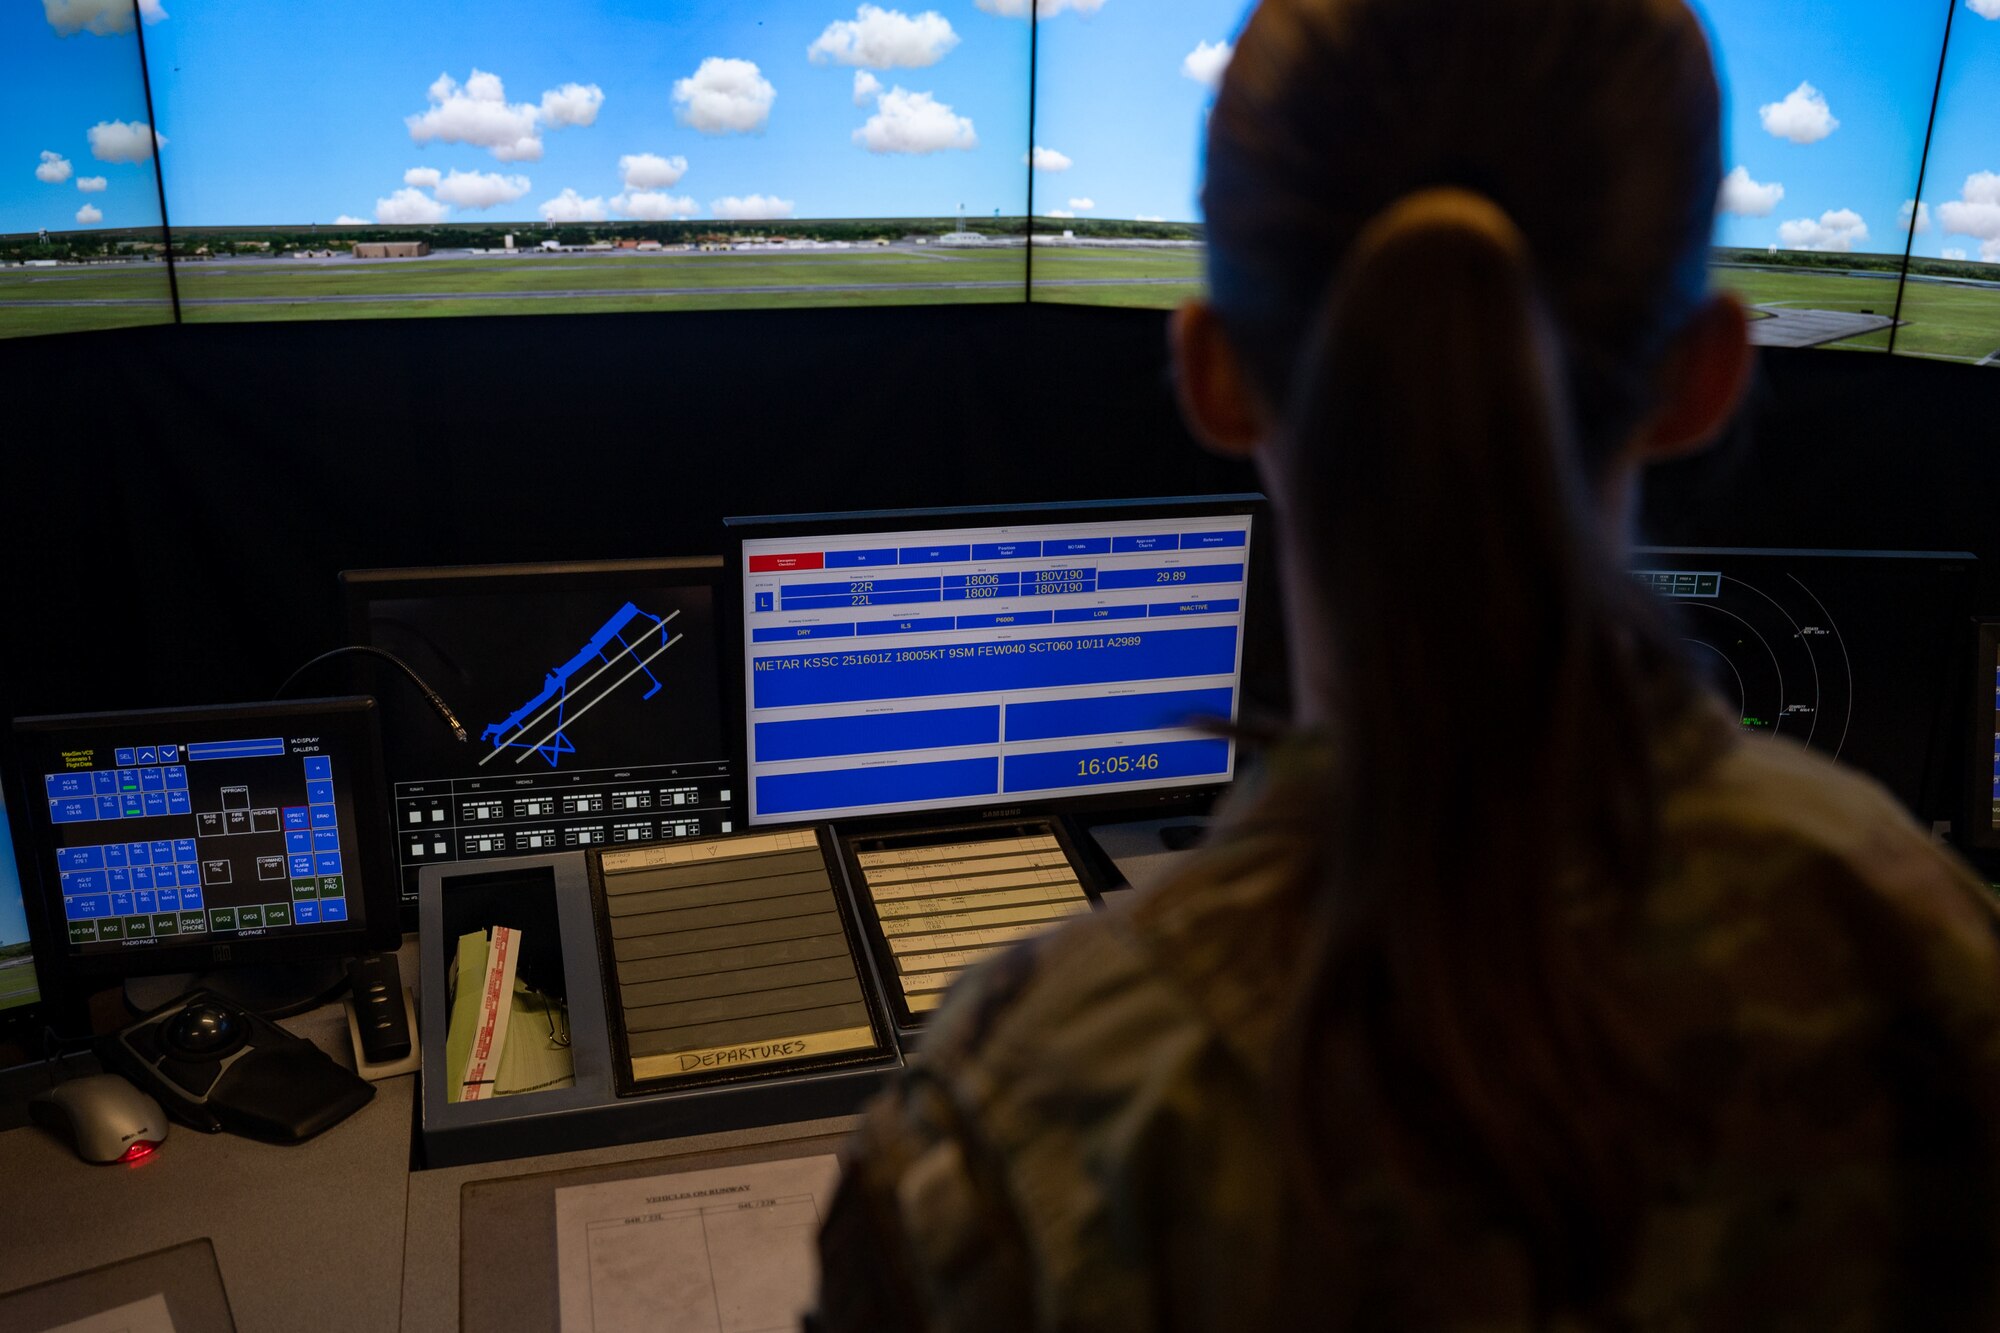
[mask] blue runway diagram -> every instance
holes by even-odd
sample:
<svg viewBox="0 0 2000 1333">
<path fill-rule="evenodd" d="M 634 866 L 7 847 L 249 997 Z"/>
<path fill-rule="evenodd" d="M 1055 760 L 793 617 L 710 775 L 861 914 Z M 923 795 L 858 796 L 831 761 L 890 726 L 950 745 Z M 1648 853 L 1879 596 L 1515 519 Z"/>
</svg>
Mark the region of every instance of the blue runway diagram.
<svg viewBox="0 0 2000 1333">
<path fill-rule="evenodd" d="M 683 636 L 668 633 L 669 623 L 680 615 L 678 609 L 661 619 L 627 602 L 594 632 L 577 654 L 547 674 L 541 689 L 505 719 L 485 727 L 480 738 L 495 747 L 480 763 L 484 765 L 508 750 L 517 750 L 516 763 L 538 754 L 553 768 L 576 750 L 566 729 L 634 676 L 643 674 L 648 684 L 640 699 L 649 701 L 663 686 L 648 665 Z M 598 689 L 601 679 L 629 661 L 629 667 Z"/>
</svg>

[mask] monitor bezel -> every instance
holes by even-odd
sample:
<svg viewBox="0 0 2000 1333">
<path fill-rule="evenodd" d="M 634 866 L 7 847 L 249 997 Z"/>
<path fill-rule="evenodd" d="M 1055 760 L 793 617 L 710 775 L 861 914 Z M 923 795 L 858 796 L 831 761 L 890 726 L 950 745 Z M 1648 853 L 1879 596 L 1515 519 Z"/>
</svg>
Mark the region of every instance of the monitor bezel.
<svg viewBox="0 0 2000 1333">
<path fill-rule="evenodd" d="M 1966 753 L 1962 846 L 1982 852 L 2000 851 L 2000 825 L 1996 825 L 1993 810 L 1991 759 L 1996 725 L 1995 672 L 2000 669 L 2000 617 L 1984 616 L 1974 618 L 1975 657 L 1971 673 L 1969 729 Z"/>
<path fill-rule="evenodd" d="M 349 643 L 372 646 L 368 632 L 370 606 L 380 601 L 436 597 L 524 594 L 571 588 L 613 587 L 648 581 L 667 587 L 708 587 L 716 641 L 714 666 L 719 678 L 717 701 L 725 719 L 722 757 L 736 773 L 744 771 L 740 745 L 728 723 L 740 687 L 735 681 L 730 647 L 737 633 L 725 559 L 720 554 L 606 560 L 373 568 L 340 571 L 337 577 Z M 743 829 L 748 796 L 739 782 L 732 786 L 726 816 L 736 832 Z M 388 769 L 390 743 L 384 736 L 385 793 L 405 777 Z M 404 902 L 405 929 L 416 929 L 416 902 Z M 387 688 L 406 688 L 408 683 L 392 683 Z"/>
<path fill-rule="evenodd" d="M 732 636 L 725 647 L 735 704 L 736 732 L 733 743 L 743 780 L 743 829 L 761 830 L 801 821 L 797 815 L 754 824 L 750 818 L 749 720 L 745 676 L 743 543 L 778 536 L 821 537 L 874 532 L 1035 523 L 1108 522 L 1137 519 L 1248 515 L 1253 522 L 1246 582 L 1242 656 L 1238 677 L 1238 724 L 1243 720 L 1254 680 L 1260 679 L 1279 650 L 1257 631 L 1260 624 L 1277 624 L 1275 608 L 1264 610 L 1264 603 L 1278 598 L 1270 501 L 1258 492 L 1215 495 L 854 511 L 835 513 L 725 517 Z M 1166 788 L 1076 793 L 1034 799 L 942 805 L 924 810 L 811 817 L 812 821 L 888 831 L 934 825 L 941 819 L 964 825 L 1029 816 L 1117 814 L 1134 818 L 1157 818 L 1207 810 L 1234 780 Z M 1241 771 L 1241 737 L 1230 736 L 1238 746 L 1233 767 Z"/>
<path fill-rule="evenodd" d="M 43 992 L 62 996 L 91 983 L 227 967 L 327 961 L 398 948 L 401 938 L 399 882 L 389 852 L 391 830 L 385 793 L 377 705 L 371 696 L 342 696 L 279 702 L 36 716 L 15 719 L 10 731 L 7 776 L 8 815 L 23 876 L 23 894 Z M 74 955 L 57 935 L 60 926 L 60 884 L 47 880 L 54 870 L 40 855 L 47 825 L 31 814 L 30 747 L 46 736 L 252 721 L 310 727 L 335 722 L 346 725 L 355 772 L 351 790 L 357 831 L 373 830 L 360 847 L 362 921 L 351 929 L 295 937 L 277 936 L 148 948 L 97 955 Z"/>
</svg>

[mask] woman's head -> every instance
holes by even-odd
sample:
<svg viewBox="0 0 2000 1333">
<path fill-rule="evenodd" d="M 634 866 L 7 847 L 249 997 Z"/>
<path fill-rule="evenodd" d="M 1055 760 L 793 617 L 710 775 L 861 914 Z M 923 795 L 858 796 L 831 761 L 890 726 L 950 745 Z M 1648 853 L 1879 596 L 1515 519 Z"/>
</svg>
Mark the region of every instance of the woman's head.
<svg viewBox="0 0 2000 1333">
<path fill-rule="evenodd" d="M 1740 318 L 1708 297 L 1705 269 L 1721 169 L 1718 91 L 1705 38 L 1682 0 L 1263 0 L 1240 38 L 1210 122 L 1204 202 L 1209 244 L 1210 306 L 1183 316 L 1183 362 L 1220 352 L 1244 402 L 1191 402 L 1197 427 L 1226 445 L 1248 446 L 1243 434 L 1275 435 L 1294 400 L 1301 352 L 1322 316 L 1327 295 L 1364 227 L 1403 197 L 1430 187 L 1455 186 L 1489 198 L 1521 231 L 1536 286 L 1552 317 L 1561 379 L 1583 466 L 1599 480 L 1649 417 L 1674 412 L 1659 447 L 1673 449 L 1706 437 L 1733 404 L 1744 364 Z M 1410 292 L 1409 318 L 1450 303 L 1451 292 Z M 1215 383 L 1214 367 L 1186 365 L 1191 398 Z M 1431 367 L 1439 392 L 1450 392 L 1455 367 Z"/>
</svg>

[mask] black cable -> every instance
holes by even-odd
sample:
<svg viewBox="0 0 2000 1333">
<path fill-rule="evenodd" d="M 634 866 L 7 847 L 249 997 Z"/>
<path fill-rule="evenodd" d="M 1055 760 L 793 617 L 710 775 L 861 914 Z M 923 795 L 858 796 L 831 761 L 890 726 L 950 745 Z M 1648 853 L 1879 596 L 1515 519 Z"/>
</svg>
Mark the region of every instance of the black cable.
<svg viewBox="0 0 2000 1333">
<path fill-rule="evenodd" d="M 452 731 L 459 742 L 464 743 L 469 739 L 466 730 L 444 699 L 410 667 L 408 663 L 392 653 L 367 645 L 349 645 L 330 650 L 311 659 L 295 670 L 274 692 L 273 699 L 281 699 L 299 677 L 318 664 L 339 655 L 353 653 L 369 654 L 382 658 L 401 670 L 424 695 L 430 705 Z"/>
</svg>

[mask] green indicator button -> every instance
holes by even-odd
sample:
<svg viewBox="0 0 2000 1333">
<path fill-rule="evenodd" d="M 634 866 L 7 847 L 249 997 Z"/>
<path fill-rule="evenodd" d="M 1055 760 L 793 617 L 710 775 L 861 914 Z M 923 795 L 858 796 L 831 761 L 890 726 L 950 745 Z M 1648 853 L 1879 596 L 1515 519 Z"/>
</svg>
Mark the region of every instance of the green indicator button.
<svg viewBox="0 0 2000 1333">
<path fill-rule="evenodd" d="M 208 916 L 211 929 L 218 931 L 233 930 L 237 928 L 237 913 L 235 908 L 217 908 L 209 910 Z"/>
<path fill-rule="evenodd" d="M 136 916 L 125 919 L 125 934 L 128 939 L 147 938 L 152 936 L 151 918 L 144 916 Z"/>
<path fill-rule="evenodd" d="M 263 908 L 265 926 L 285 926 L 291 924 L 290 903 L 269 904 Z"/>
<path fill-rule="evenodd" d="M 154 914 L 151 919 L 152 933 L 156 936 L 170 936 L 178 934 L 179 919 L 178 914 Z"/>
<path fill-rule="evenodd" d="M 320 897 L 325 898 L 345 897 L 344 875 L 320 876 L 319 883 Z"/>
<path fill-rule="evenodd" d="M 98 937 L 97 922 L 93 920 L 69 922 L 69 939 L 72 944 L 94 942 Z"/>
<path fill-rule="evenodd" d="M 196 911 L 179 913 L 179 932 L 188 934 L 203 933 L 207 930 L 207 921 L 204 913 Z"/>
<path fill-rule="evenodd" d="M 100 941 L 124 939 L 125 935 L 123 920 L 118 918 L 107 918 L 97 921 L 97 934 L 96 938 Z"/>
<path fill-rule="evenodd" d="M 264 908 L 260 906 L 245 906 L 238 908 L 238 929 L 260 928 L 265 924 L 264 915 Z"/>
<path fill-rule="evenodd" d="M 313 878 L 291 879 L 291 891 L 294 899 L 315 899 L 318 895 L 318 889 L 317 880 Z"/>
</svg>

